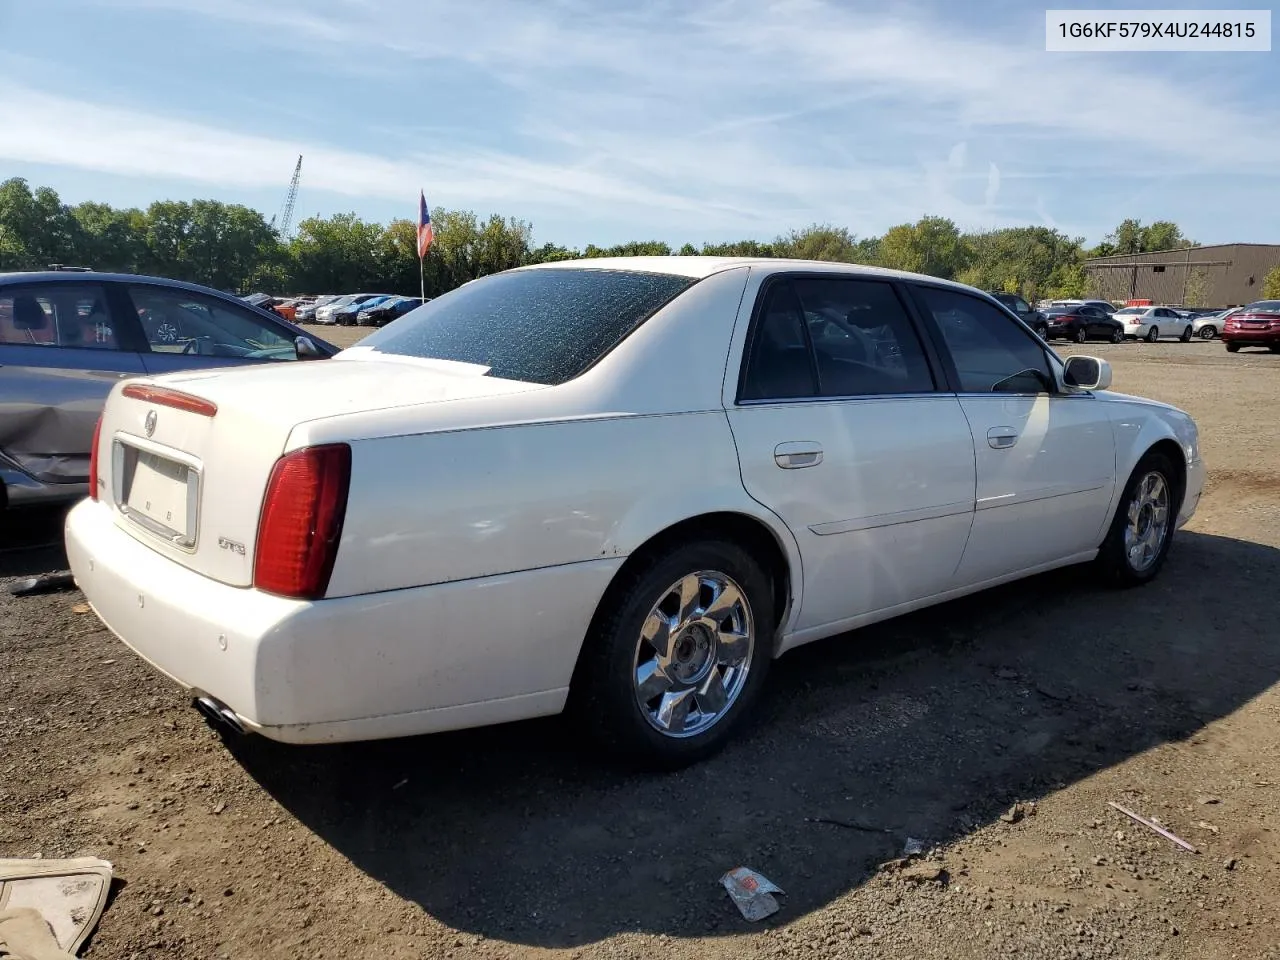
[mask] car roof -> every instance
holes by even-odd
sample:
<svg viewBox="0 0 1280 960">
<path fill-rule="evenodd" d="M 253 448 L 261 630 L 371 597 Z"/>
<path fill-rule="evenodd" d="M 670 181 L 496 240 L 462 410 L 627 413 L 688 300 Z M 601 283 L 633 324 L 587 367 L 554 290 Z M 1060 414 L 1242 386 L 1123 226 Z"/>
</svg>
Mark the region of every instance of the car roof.
<svg viewBox="0 0 1280 960">
<path fill-rule="evenodd" d="M 0 273 L 0 286 L 15 283 L 61 282 L 82 283 L 97 281 L 110 281 L 135 283 L 139 282 L 212 295 L 245 303 L 250 302 L 240 297 L 203 285 L 156 276 L 88 271 L 30 271 L 26 272 L 8 272 Z"/>
<path fill-rule="evenodd" d="M 755 257 L 660 256 L 588 258 L 529 265 L 515 270 L 598 269 L 658 273 L 701 279 L 720 272 L 743 267 L 760 268 L 771 273 L 800 271 L 921 281 L 989 295 L 973 287 L 932 276 L 885 268 L 844 262 Z"/>
</svg>

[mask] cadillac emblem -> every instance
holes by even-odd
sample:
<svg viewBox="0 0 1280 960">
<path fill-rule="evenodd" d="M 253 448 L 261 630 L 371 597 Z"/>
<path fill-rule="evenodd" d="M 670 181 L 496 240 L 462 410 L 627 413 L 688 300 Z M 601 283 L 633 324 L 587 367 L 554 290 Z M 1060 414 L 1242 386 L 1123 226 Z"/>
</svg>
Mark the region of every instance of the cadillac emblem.
<svg viewBox="0 0 1280 960">
<path fill-rule="evenodd" d="M 147 413 L 144 423 L 145 434 L 149 438 L 153 436 L 157 423 L 157 416 L 156 411 L 152 410 Z"/>
</svg>

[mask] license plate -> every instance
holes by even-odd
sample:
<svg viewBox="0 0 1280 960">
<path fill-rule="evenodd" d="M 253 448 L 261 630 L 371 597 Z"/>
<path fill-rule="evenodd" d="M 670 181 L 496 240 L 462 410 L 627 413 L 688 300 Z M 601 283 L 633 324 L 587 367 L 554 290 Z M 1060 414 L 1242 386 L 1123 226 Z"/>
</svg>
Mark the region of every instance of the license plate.
<svg viewBox="0 0 1280 960">
<path fill-rule="evenodd" d="M 125 515 L 153 533 L 185 548 L 192 548 L 195 542 L 194 505 L 198 496 L 198 474 L 189 465 L 147 450 L 126 446 L 121 448 L 122 461 L 123 498 L 118 502 Z"/>
</svg>

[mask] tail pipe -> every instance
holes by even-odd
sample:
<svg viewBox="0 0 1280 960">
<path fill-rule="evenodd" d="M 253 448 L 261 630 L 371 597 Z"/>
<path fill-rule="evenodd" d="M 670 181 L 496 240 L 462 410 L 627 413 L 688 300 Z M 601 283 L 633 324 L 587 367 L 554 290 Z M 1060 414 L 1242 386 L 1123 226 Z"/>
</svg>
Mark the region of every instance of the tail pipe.
<svg viewBox="0 0 1280 960">
<path fill-rule="evenodd" d="M 214 729 L 223 732 L 227 732 L 240 736 L 246 735 L 247 731 L 231 708 L 206 695 L 196 697 L 193 701 L 193 705 Z"/>
</svg>

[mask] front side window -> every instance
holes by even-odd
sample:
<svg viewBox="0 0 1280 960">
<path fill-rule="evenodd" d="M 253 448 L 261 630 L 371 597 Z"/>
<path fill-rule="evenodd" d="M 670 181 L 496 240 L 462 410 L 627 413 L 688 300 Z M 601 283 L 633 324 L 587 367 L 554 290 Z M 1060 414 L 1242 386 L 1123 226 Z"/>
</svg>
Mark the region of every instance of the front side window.
<svg viewBox="0 0 1280 960">
<path fill-rule="evenodd" d="M 105 292 L 99 284 L 42 284 L 25 287 L 7 287 L 0 291 L 0 344 L 120 350 L 119 340 L 110 320 Z"/>
<path fill-rule="evenodd" d="M 957 291 L 923 286 L 916 288 L 917 294 L 937 324 L 955 365 L 961 391 L 971 393 L 1009 392 L 1020 393 L 1037 393 L 1052 390 L 1054 382 L 1047 355 L 1039 343 L 1015 322 L 984 301 Z"/>
<path fill-rule="evenodd" d="M 211 297 L 174 288 L 134 285 L 127 288 L 152 352 L 199 356 L 270 360 L 296 360 L 296 348 L 292 339 L 268 320 L 250 311 Z"/>
<path fill-rule="evenodd" d="M 468 283 L 421 306 L 359 343 L 383 353 L 460 362 L 486 367 L 488 376 L 553 386 L 575 378 L 612 351 L 629 333 L 697 281 L 683 276 L 627 270 L 556 268 L 523 270 L 491 275 Z"/>
</svg>

